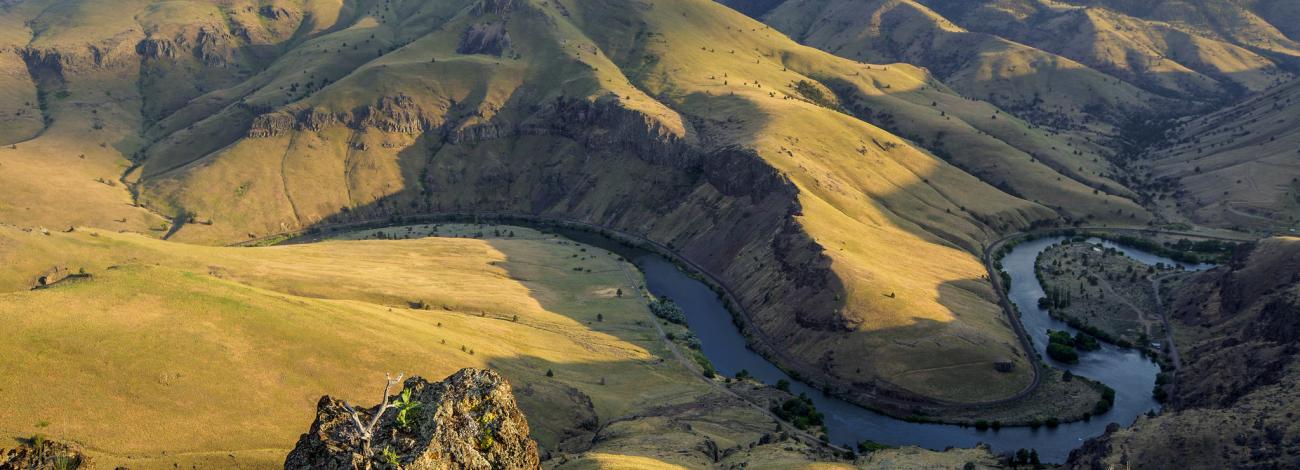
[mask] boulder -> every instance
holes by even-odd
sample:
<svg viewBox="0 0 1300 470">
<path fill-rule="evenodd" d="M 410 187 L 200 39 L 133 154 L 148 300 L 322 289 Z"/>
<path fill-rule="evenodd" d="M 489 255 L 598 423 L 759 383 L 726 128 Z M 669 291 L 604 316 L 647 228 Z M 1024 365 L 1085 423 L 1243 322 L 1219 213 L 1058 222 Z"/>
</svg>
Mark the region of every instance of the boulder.
<svg viewBox="0 0 1300 470">
<path fill-rule="evenodd" d="M 424 469 L 537 469 L 540 465 L 536 443 L 529 438 L 529 427 L 514 398 L 510 384 L 495 371 L 464 368 L 441 382 L 431 383 L 416 376 L 405 381 L 403 392 L 388 398 L 388 403 L 398 403 L 403 398 L 419 406 L 409 407 L 399 421 L 399 408 L 384 409 L 372 431 L 371 455 L 365 455 L 362 433 L 345 403 L 328 396 L 322 397 L 317 406 L 317 415 L 308 433 L 303 434 L 285 461 L 285 469 L 360 469 L 383 468 Z M 370 408 L 356 410 L 360 423 L 369 423 L 380 405 Z"/>
</svg>

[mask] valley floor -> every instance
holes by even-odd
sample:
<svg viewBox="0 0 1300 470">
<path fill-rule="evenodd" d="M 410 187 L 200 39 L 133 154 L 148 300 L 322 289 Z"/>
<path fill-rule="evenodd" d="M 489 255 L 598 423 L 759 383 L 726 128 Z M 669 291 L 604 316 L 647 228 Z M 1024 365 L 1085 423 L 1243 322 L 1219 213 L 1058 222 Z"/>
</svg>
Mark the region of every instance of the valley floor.
<svg viewBox="0 0 1300 470">
<path fill-rule="evenodd" d="M 645 280 L 616 254 L 524 227 L 448 225 L 363 230 L 318 243 L 252 248 L 200 247 L 87 228 L 58 232 L 0 227 L 0 318 L 13 332 L 0 348 L 4 361 L 0 390 L 0 433 L 17 443 L 37 434 L 82 445 L 98 466 L 276 468 L 312 418 L 313 405 L 322 393 L 368 404 L 388 370 L 438 379 L 465 366 L 497 369 L 510 380 L 549 466 L 564 468 L 615 467 L 705 468 L 726 462 L 853 465 L 812 442 L 812 437 L 776 421 L 764 406 L 784 394 L 762 384 L 703 378 L 688 349 L 664 337 L 689 338 L 686 328 L 654 318 L 640 293 Z M 997 462 L 986 450 L 971 450 L 959 456 L 916 449 L 885 449 L 873 458 L 889 463 L 894 452 L 939 461 L 966 459 L 984 464 Z"/>
</svg>

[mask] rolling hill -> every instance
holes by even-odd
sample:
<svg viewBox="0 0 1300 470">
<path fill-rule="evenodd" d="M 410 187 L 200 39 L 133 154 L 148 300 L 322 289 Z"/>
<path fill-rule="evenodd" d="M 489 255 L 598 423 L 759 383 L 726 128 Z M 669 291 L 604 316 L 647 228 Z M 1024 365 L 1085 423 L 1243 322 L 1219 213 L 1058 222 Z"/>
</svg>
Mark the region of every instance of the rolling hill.
<svg viewBox="0 0 1300 470">
<path fill-rule="evenodd" d="M 1147 163 L 1164 202 L 1165 212 L 1186 215 L 1191 222 L 1214 226 L 1269 230 L 1295 228 L 1300 217 L 1300 132 L 1297 121 L 1300 111 L 1300 81 L 1293 81 L 1211 114 L 1183 120 L 1171 131 L 1168 143 L 1152 151 Z"/>
<path fill-rule="evenodd" d="M 963 94 L 992 102 L 1036 123 L 1066 131 L 1086 130 L 1085 135 L 1117 136 L 1128 121 L 1149 115 L 1175 115 L 1201 109 L 1249 92 L 1257 92 L 1289 80 L 1300 65 L 1295 23 L 1297 8 L 1292 2 L 1178 1 L 1134 2 L 1098 0 L 1047 1 L 1027 0 L 797 0 L 759 3 L 737 0 L 731 3 L 803 42 L 848 58 L 870 61 L 904 61 L 924 66 Z"/>
<path fill-rule="evenodd" d="M 904 64 L 863 64 L 797 44 L 774 30 L 711 1 L 665 0 L 620 7 L 584 2 L 501 1 L 429 2 L 69 2 L 32 0 L 5 5 L 5 17 L 29 27 L 30 39 L 10 39 L 24 60 L 47 122 L 37 137 L 0 151 L 0 187 L 18 189 L 0 199 L 30 204 L 0 206 L 0 221 L 27 226 L 85 225 L 150 233 L 176 241 L 222 244 L 332 224 L 451 212 L 504 212 L 576 219 L 655 239 L 721 278 L 740 299 L 755 347 L 809 379 L 866 402 L 884 399 L 958 404 L 994 400 L 1015 394 L 1030 383 L 1031 369 L 985 278 L 978 255 L 985 240 L 1045 220 L 1144 223 L 1149 217 L 1091 143 L 1038 128 L 987 103 L 963 97 L 924 70 Z M 1019 364 L 1008 376 L 993 370 L 1004 359 Z"/>
<path fill-rule="evenodd" d="M 707 452 L 681 452 L 686 449 L 754 442 L 774 428 L 774 419 L 677 361 L 633 284 L 644 283 L 614 254 L 522 228 L 510 227 L 511 236 L 469 238 L 484 227 L 441 226 L 442 237 L 425 238 L 426 228 L 388 230 L 412 239 L 374 239 L 373 231 L 348 240 L 265 248 L 204 247 L 91 229 L 45 233 L 0 226 L 0 317 L 9 329 L 0 356 L 5 358 L 0 386 L 0 429 L 6 439 L 43 434 L 82 444 L 99 466 L 269 468 L 281 464 L 299 434 L 310 424 L 318 397 L 328 394 L 369 405 L 388 371 L 438 378 L 464 367 L 493 368 L 509 379 L 543 451 L 617 460 L 635 459 L 696 467 L 713 460 Z M 618 421 L 645 430 L 645 435 L 593 439 Z M 697 411 L 703 402 L 714 412 L 703 418 Z M 806 449 L 799 441 L 785 440 L 784 447 Z M 669 331 L 686 336 L 685 327 L 668 325 Z"/>
</svg>

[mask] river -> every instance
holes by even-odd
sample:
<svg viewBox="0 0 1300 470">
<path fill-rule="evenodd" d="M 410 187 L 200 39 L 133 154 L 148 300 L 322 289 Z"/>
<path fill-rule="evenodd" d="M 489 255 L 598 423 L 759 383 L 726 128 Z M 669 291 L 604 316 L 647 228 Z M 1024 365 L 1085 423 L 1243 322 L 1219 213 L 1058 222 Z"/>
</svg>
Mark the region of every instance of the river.
<svg viewBox="0 0 1300 470">
<path fill-rule="evenodd" d="M 1020 427 L 982 430 L 952 425 L 912 423 L 889 417 L 832 397 L 793 379 L 760 355 L 750 350 L 718 296 L 704 284 L 678 269 L 673 263 L 658 255 L 641 252 L 629 256 L 644 273 L 648 289 L 657 296 L 666 296 L 674 300 L 686 314 L 690 327 L 700 339 L 704 353 L 720 373 L 731 376 L 744 369 L 759 380 L 771 384 L 783 379 L 791 382 L 791 392 L 807 394 L 825 416 L 827 432 L 832 442 L 852 447 L 859 441 L 868 440 L 891 445 L 915 445 L 938 450 L 948 447 L 970 447 L 982 442 L 990 445 L 997 452 L 1028 448 L 1036 449 L 1044 462 L 1061 462 L 1086 439 L 1101 434 L 1109 423 L 1130 424 L 1138 415 L 1160 407 L 1150 396 L 1159 367 L 1136 351 L 1104 345 L 1102 349 L 1082 355 L 1079 363 L 1071 365 L 1052 362 L 1054 366 L 1103 382 L 1117 391 L 1113 410 L 1091 420 L 1035 429 Z M 1034 264 L 1038 254 L 1064 238 L 1050 237 L 1021 243 L 1002 259 L 1003 267 L 1011 277 L 1010 299 L 1020 308 L 1024 324 L 1040 354 L 1045 355 L 1046 329 L 1076 331 L 1037 308 L 1037 300 L 1044 295 L 1034 273 Z M 1092 240 L 1117 249 L 1144 263 L 1180 264 L 1172 260 L 1100 240 Z M 1188 269 L 1206 269 L 1207 265 L 1183 266 Z M 584 242 L 593 242 L 589 237 L 582 237 Z"/>
<path fill-rule="evenodd" d="M 732 376 L 744 369 L 758 380 L 771 384 L 787 379 L 792 393 L 808 395 L 824 415 L 827 433 L 831 441 L 852 448 L 860 441 L 869 440 L 894 446 L 915 445 L 936 450 L 952 447 L 972 447 L 980 443 L 988 444 L 995 452 L 1014 451 L 1021 448 L 1035 448 L 1043 462 L 1062 463 L 1084 440 L 1101 434 L 1109 423 L 1129 424 L 1139 415 L 1160 407 L 1150 396 L 1159 367 L 1136 351 L 1103 344 L 1102 349 L 1083 354 L 1077 364 L 1065 364 L 1046 359 L 1055 367 L 1105 383 L 1116 391 L 1115 403 L 1110 411 L 1091 420 L 1038 428 L 1020 427 L 981 430 L 953 425 L 913 423 L 890 417 L 824 394 L 819 390 L 793 379 L 760 355 L 750 350 L 720 298 L 704 283 L 690 276 L 664 257 L 627 246 L 591 232 L 543 227 L 578 241 L 607 249 L 633 261 L 644 274 L 648 288 L 654 295 L 671 298 L 686 314 L 688 325 L 700 340 L 703 352 L 721 374 Z M 1037 300 L 1045 294 L 1035 275 L 1034 265 L 1040 253 L 1065 237 L 1046 237 L 1020 243 L 1001 259 L 1004 270 L 1011 276 L 1009 298 L 1020 310 L 1023 323 L 1039 353 L 1045 358 L 1047 329 L 1077 332 L 1037 307 Z M 1093 238 L 1088 241 L 1116 249 L 1143 263 L 1177 265 L 1189 270 L 1206 270 L 1213 265 L 1191 265 L 1111 242 Z M 304 236 L 286 243 L 301 243 L 319 240 L 321 236 Z"/>
</svg>

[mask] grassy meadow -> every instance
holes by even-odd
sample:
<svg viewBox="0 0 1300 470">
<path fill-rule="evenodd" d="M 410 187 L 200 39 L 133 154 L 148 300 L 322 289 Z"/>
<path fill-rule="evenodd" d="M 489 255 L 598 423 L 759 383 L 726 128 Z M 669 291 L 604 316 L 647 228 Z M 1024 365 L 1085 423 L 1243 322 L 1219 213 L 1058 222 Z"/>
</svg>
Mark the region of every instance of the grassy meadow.
<svg viewBox="0 0 1300 470">
<path fill-rule="evenodd" d="M 542 447 L 549 450 L 599 422 L 701 399 L 715 390 L 670 355 L 652 325 L 653 318 L 634 290 L 640 276 L 608 252 L 513 226 L 514 237 L 348 240 L 259 248 L 198 247 L 91 229 L 45 234 L 6 227 L 0 230 L 0 256 L 6 267 L 0 282 L 0 323 L 6 324 L 6 340 L 0 346 L 0 431 L 6 439 L 42 434 L 83 444 L 100 465 L 157 468 L 179 465 L 275 467 L 310 423 L 320 394 L 329 394 L 367 405 L 376 399 L 385 370 L 439 379 L 463 367 L 493 367 L 508 377 Z M 56 265 L 91 274 L 29 291 L 37 276 Z M 732 415 L 736 422 L 772 426 L 765 414 L 742 407 Z M 733 423 L 732 440 L 756 439 L 753 430 Z"/>
</svg>

